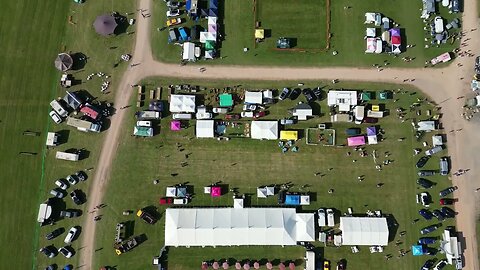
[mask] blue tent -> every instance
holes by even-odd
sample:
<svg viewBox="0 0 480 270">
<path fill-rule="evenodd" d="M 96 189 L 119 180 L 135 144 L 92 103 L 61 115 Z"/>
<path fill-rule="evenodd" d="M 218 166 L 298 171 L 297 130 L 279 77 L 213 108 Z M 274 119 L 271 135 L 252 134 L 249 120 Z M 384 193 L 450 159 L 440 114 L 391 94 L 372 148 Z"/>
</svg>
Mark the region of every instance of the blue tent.
<svg viewBox="0 0 480 270">
<path fill-rule="evenodd" d="M 421 245 L 413 245 L 411 251 L 412 249 L 412 255 L 414 256 L 418 256 L 423 255 L 423 249 Z"/>
<path fill-rule="evenodd" d="M 211 17 L 218 17 L 218 9 L 214 8 L 210 8 L 209 10 L 209 14 L 207 14 Z"/>
<path fill-rule="evenodd" d="M 209 3 L 209 8 L 211 9 L 215 8 L 213 9 L 218 9 L 218 0 L 210 0 Z"/>
<path fill-rule="evenodd" d="M 191 0 L 187 0 L 186 3 L 185 7 L 187 11 L 190 11 L 191 7 Z"/>
<path fill-rule="evenodd" d="M 294 195 L 288 194 L 287 196 L 286 194 L 285 201 L 285 205 L 300 205 L 300 195 Z"/>
</svg>

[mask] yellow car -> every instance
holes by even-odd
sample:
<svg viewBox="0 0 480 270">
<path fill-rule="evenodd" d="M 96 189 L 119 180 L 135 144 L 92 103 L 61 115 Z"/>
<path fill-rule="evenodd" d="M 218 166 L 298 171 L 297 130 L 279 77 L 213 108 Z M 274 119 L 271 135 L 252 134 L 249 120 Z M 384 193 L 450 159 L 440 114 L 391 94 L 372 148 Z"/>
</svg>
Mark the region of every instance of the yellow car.
<svg viewBox="0 0 480 270">
<path fill-rule="evenodd" d="M 167 27 L 168 27 L 180 24 L 182 23 L 182 19 L 180 18 L 170 18 L 172 19 L 168 19 L 166 23 Z"/>
<path fill-rule="evenodd" d="M 325 260 L 323 265 L 323 269 L 326 270 L 330 270 L 330 266 L 329 261 Z"/>
</svg>

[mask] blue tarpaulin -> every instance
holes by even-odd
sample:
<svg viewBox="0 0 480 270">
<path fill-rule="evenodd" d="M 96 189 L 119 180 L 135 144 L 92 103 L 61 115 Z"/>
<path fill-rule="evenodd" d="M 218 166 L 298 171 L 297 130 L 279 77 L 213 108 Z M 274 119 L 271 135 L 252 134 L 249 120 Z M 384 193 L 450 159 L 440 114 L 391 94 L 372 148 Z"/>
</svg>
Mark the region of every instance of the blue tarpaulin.
<svg viewBox="0 0 480 270">
<path fill-rule="evenodd" d="M 423 255 L 423 249 L 421 245 L 413 245 L 411 251 L 412 249 L 412 255 L 414 256 L 418 256 Z"/>
<path fill-rule="evenodd" d="M 285 204 L 288 205 L 300 205 L 300 195 L 286 195 L 285 200 Z"/>
<path fill-rule="evenodd" d="M 187 11 L 190 11 L 191 7 L 191 0 L 187 0 L 186 2 L 186 6 L 185 7 Z"/>
</svg>

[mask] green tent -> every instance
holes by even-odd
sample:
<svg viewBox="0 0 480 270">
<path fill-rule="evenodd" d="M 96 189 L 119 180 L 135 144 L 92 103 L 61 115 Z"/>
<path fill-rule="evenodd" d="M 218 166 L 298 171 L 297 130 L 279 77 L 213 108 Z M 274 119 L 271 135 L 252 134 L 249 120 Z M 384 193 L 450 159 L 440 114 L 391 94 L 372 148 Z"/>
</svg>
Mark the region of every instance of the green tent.
<svg viewBox="0 0 480 270">
<path fill-rule="evenodd" d="M 153 128 L 137 126 L 135 126 L 134 130 L 134 134 L 135 136 L 148 137 L 152 137 L 153 135 Z"/>
<path fill-rule="evenodd" d="M 371 92 L 362 92 L 361 95 L 361 100 L 364 101 L 370 101 L 372 98 Z"/>
<path fill-rule="evenodd" d="M 205 49 L 206 51 L 210 51 L 215 49 L 215 42 L 210 40 L 207 40 L 205 44 Z"/>
<path fill-rule="evenodd" d="M 233 105 L 233 98 L 231 94 L 221 94 L 219 97 L 220 103 L 220 107 L 232 107 Z"/>
<path fill-rule="evenodd" d="M 391 95 L 389 91 L 383 91 L 379 93 L 379 99 L 382 100 L 390 99 L 391 97 Z"/>
</svg>

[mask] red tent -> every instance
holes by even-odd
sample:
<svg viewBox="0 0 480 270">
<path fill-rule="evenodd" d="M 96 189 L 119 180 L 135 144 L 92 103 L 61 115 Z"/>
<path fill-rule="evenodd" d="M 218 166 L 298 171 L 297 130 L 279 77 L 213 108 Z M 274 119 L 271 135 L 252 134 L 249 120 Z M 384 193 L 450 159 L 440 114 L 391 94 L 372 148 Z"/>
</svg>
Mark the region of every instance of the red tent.
<svg viewBox="0 0 480 270">
<path fill-rule="evenodd" d="M 282 263 L 281 263 L 278 265 L 279 269 L 280 270 L 285 270 L 286 268 L 284 264 Z"/>
<path fill-rule="evenodd" d="M 85 106 L 83 106 L 80 110 L 80 112 L 84 113 L 86 115 L 91 118 L 95 120 L 98 118 L 99 114 L 95 109 L 87 105 Z"/>
<path fill-rule="evenodd" d="M 399 36 L 392 36 L 391 41 L 392 44 L 395 45 L 400 45 L 401 43 L 401 37 Z"/>
</svg>

